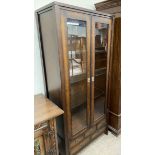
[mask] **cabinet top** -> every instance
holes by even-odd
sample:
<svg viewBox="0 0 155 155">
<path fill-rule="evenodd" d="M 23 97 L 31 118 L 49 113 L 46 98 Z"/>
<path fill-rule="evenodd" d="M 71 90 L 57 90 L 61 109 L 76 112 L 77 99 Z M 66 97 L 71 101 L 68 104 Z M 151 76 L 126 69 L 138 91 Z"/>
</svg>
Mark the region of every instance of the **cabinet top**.
<svg viewBox="0 0 155 155">
<path fill-rule="evenodd" d="M 72 5 L 62 3 L 55 1 L 53 2 L 48 4 L 36 10 L 35 12 L 39 14 L 40 13 L 43 11 L 43 12 L 47 9 L 48 10 L 54 6 L 57 6 L 64 9 L 64 8 L 68 8 L 73 9 L 78 11 L 82 11 L 87 12 L 91 14 L 97 14 L 103 16 L 105 16 L 109 18 L 115 17 L 113 15 L 106 13 L 101 12 L 94 10 L 84 8 Z"/>
<path fill-rule="evenodd" d="M 35 95 L 34 98 L 34 125 L 38 124 L 56 117 L 64 113 L 62 109 L 61 109 L 51 101 L 44 96 L 45 95 L 39 94 L 37 95 Z"/>
</svg>

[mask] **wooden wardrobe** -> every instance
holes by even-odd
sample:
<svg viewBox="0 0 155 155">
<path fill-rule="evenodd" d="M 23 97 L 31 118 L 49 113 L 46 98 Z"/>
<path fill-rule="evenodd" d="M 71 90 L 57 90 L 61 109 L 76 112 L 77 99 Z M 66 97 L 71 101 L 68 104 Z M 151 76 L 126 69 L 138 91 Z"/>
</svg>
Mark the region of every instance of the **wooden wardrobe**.
<svg viewBox="0 0 155 155">
<path fill-rule="evenodd" d="M 110 86 L 110 98 L 108 108 L 109 106 L 109 125 L 108 123 L 109 128 L 114 134 L 118 135 L 121 131 L 121 1 L 119 0 L 108 0 L 106 1 L 105 1 L 95 4 L 97 12 L 98 11 L 100 11 L 112 14 L 113 16 L 114 14 L 114 20 L 113 39 L 113 48 L 112 64 Z"/>
<path fill-rule="evenodd" d="M 107 134 L 108 130 L 107 119 L 108 118 L 107 107 L 109 96 L 109 81 L 111 74 L 110 67 L 111 69 L 111 40 L 112 34 L 113 16 L 99 12 L 56 2 L 54 2 L 46 6 L 37 10 L 36 14 L 40 45 L 42 56 L 47 97 L 64 110 L 64 115 L 57 120 L 58 141 L 60 154 L 71 155 L 75 154 L 94 139 L 103 133 Z"/>
</svg>

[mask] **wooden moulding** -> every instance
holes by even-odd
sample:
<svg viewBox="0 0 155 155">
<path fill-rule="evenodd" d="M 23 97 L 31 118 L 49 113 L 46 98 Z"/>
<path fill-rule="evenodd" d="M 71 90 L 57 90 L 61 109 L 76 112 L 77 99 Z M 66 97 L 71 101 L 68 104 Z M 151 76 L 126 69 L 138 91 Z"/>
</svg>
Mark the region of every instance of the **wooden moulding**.
<svg viewBox="0 0 155 155">
<path fill-rule="evenodd" d="M 121 0 L 109 0 L 101 2 L 95 4 L 96 10 L 101 11 L 107 9 L 113 8 L 116 7 L 121 6 Z"/>
<path fill-rule="evenodd" d="M 80 7 L 71 5 L 58 2 L 53 2 L 49 4 L 47 4 L 47 5 L 36 10 L 35 12 L 39 14 L 43 13 L 49 10 L 51 10 L 51 9 L 53 6 L 58 7 L 61 9 L 67 10 L 70 11 L 78 11 L 78 12 L 91 14 L 98 15 L 105 17 L 109 18 L 108 17 L 112 18 L 111 17 L 111 15 L 106 13 L 101 12 L 93 10 Z"/>
<path fill-rule="evenodd" d="M 42 135 L 43 133 L 43 129 L 47 128 L 48 126 L 48 122 L 46 121 L 47 122 L 40 123 L 34 126 L 34 138 L 36 138 Z"/>
</svg>

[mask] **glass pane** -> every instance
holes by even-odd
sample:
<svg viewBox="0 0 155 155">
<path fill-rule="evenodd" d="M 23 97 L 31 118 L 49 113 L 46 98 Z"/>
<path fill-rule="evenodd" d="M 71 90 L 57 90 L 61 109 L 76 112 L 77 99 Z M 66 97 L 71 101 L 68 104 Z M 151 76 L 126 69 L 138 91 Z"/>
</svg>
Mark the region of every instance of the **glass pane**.
<svg viewBox="0 0 155 155">
<path fill-rule="evenodd" d="M 71 107 L 72 127 L 72 133 L 73 135 L 77 133 L 83 129 L 86 128 L 87 124 L 87 110 L 86 112 L 87 106 L 87 71 L 86 67 L 87 63 L 86 64 L 87 59 L 86 46 L 86 22 L 84 21 L 71 19 L 67 19 L 68 43 L 68 57 L 69 69 L 70 79 Z"/>
<path fill-rule="evenodd" d="M 94 120 L 96 120 L 101 117 L 104 113 L 105 109 L 104 110 L 105 104 L 106 86 L 106 78 L 107 60 L 107 56 L 108 38 L 108 26 L 109 25 L 97 22 L 95 24 L 95 75 L 94 92 Z"/>
</svg>

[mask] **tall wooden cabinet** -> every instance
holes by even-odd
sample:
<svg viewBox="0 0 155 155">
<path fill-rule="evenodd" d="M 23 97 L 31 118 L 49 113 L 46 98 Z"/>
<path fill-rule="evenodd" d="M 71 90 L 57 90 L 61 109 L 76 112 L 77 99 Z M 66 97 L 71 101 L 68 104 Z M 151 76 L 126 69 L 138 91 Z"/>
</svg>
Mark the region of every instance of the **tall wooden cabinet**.
<svg viewBox="0 0 155 155">
<path fill-rule="evenodd" d="M 113 21 L 113 17 L 110 15 L 95 11 L 89 10 L 60 3 L 54 2 L 36 11 L 36 15 L 40 42 L 40 46 L 42 53 L 46 91 L 46 96 L 64 110 L 64 115 L 57 120 L 57 124 L 59 148 L 60 154 L 72 155 L 77 153 L 81 149 L 102 133 L 108 133 L 107 122 L 108 114 L 107 105 L 109 97 L 108 93 L 109 89 L 109 81 L 111 73 L 110 71 L 111 65 L 111 34 Z"/>
</svg>

